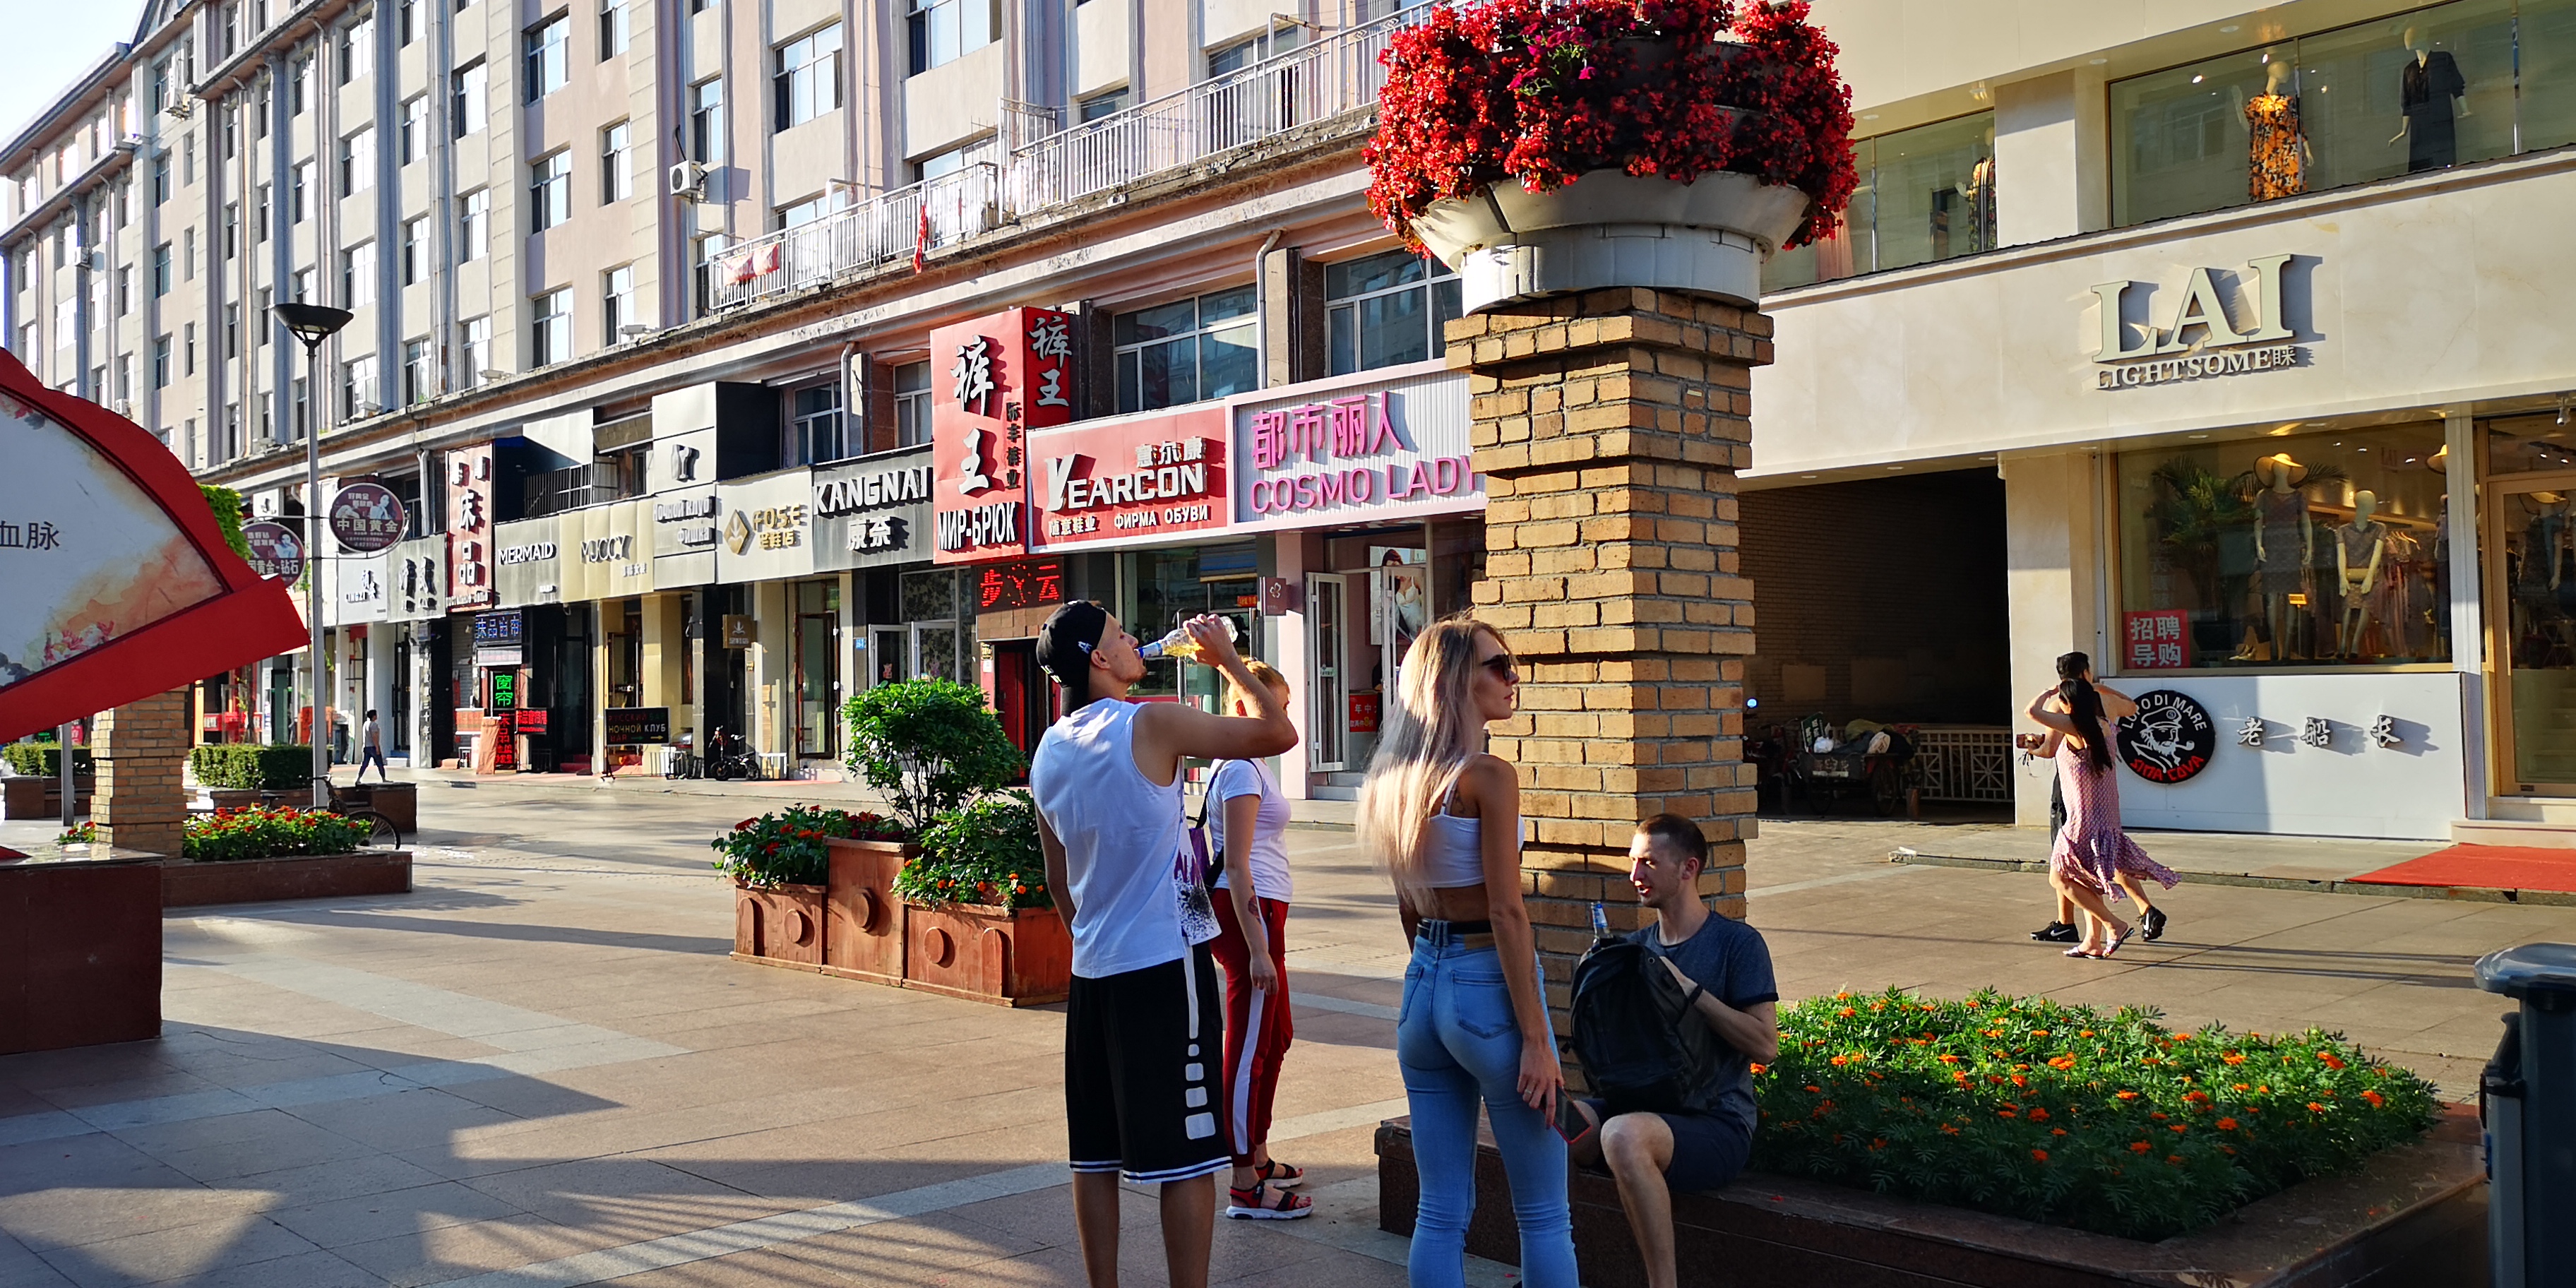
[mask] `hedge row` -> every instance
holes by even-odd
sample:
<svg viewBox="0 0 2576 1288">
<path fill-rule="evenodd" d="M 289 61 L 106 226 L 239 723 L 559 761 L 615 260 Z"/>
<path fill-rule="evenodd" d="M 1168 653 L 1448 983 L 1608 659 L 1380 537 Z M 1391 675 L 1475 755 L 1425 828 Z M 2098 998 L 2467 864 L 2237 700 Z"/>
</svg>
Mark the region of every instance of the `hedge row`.
<svg viewBox="0 0 2576 1288">
<path fill-rule="evenodd" d="M 312 783 L 310 746 L 300 745 L 213 744 L 195 747 L 190 753 L 189 767 L 196 780 L 206 787 L 281 790 L 307 786 Z"/>
<path fill-rule="evenodd" d="M 61 748 L 55 743 L 16 742 L 0 746 L 0 756 L 15 774 L 59 778 L 61 763 Z M 74 767 L 76 775 L 92 774 L 94 766 L 91 749 L 85 747 L 74 748 Z"/>
</svg>

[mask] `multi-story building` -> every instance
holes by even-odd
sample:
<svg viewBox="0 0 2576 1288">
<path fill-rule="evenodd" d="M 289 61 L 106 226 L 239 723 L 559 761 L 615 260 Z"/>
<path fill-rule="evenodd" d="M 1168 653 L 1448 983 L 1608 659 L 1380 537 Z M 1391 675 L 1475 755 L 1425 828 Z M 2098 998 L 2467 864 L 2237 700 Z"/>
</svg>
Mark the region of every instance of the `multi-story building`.
<svg viewBox="0 0 2576 1288">
<path fill-rule="evenodd" d="M 859 6 L 820 0 L 608 0 L 598 3 L 164 3 L 0 155 L 7 343 L 51 382 L 124 407 L 210 480 L 243 489 L 263 513 L 301 513 L 300 435 L 318 427 L 331 478 L 377 477 L 411 502 L 413 541 L 322 577 L 339 710 L 389 706 L 415 758 L 650 765 L 657 745 L 739 730 L 788 768 L 833 764 L 839 701 L 884 678 L 931 673 L 982 684 L 1023 740 L 1047 719 L 1028 639 L 1055 599 L 1097 596 L 1144 634 L 1189 611 L 1225 610 L 1303 687 L 1294 791 L 1347 793 L 1411 629 L 1465 603 L 1482 547 L 1462 381 L 1439 362 L 1456 285 L 1368 216 L 1361 156 L 1392 5 L 1181 0 Z M 2046 807 L 2045 777 L 2009 759 L 2006 731 L 2065 649 L 2088 649 L 2114 685 L 2161 692 L 2125 750 L 2133 821 L 2233 830 L 2417 836 L 2504 818 L 2545 821 L 2576 777 L 2563 737 L 2576 608 L 2555 599 L 2576 473 L 2557 448 L 2576 372 L 2555 210 L 2576 166 L 2576 0 L 2061 8 L 1822 0 L 1854 97 L 1862 187 L 1835 238 L 1770 263 L 1778 364 L 1758 373 L 1743 562 L 1762 596 L 1749 727 L 1917 723 L 1929 796 Z M 209 686 L 208 719 L 292 731 L 283 661 Z M 284 298 L 343 305 L 355 318 L 308 366 L 266 311 Z M 1174 664 L 1161 693 L 1210 700 L 1207 676 Z M 488 715 L 504 698 L 531 715 L 504 741 Z"/>
</svg>

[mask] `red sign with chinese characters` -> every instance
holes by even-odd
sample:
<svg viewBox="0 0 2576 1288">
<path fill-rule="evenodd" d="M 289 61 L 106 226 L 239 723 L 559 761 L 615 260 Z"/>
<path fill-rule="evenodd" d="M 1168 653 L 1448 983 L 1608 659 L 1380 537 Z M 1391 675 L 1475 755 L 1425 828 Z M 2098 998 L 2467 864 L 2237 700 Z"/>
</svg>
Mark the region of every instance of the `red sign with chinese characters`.
<svg viewBox="0 0 2576 1288">
<path fill-rule="evenodd" d="M 1348 733 L 1374 733 L 1378 731 L 1380 710 L 1380 695 L 1374 693 L 1350 694 L 1348 700 L 1349 715 Z"/>
<path fill-rule="evenodd" d="M 2129 612 L 2124 615 L 2124 636 L 2121 657 L 2123 670 L 2183 669 L 2191 666 L 2187 614 L 2180 610 L 2157 611 Z"/>
<path fill-rule="evenodd" d="M 975 599 L 977 612 L 999 612 L 1061 603 L 1064 598 L 1061 563 L 1051 560 L 1021 561 L 987 566 L 975 574 Z"/>
<path fill-rule="evenodd" d="M 1046 309 L 1016 308 L 977 321 L 940 328 L 933 333 L 933 562 L 957 563 L 1025 553 L 1028 548 L 1028 430 L 1070 422 L 1077 402 L 1070 315 Z"/>
<path fill-rule="evenodd" d="M 1224 527 L 1229 519 L 1226 462 L 1227 415 L 1222 407 L 1208 407 L 1162 415 L 1076 424 L 1032 439 L 1034 519 L 1032 545 L 1045 548 Z"/>
<path fill-rule="evenodd" d="M 448 451 L 443 458 L 448 502 L 449 580 L 449 608 L 458 609 L 489 606 L 497 600 L 492 561 L 492 492 L 493 454 L 490 442 Z"/>
</svg>

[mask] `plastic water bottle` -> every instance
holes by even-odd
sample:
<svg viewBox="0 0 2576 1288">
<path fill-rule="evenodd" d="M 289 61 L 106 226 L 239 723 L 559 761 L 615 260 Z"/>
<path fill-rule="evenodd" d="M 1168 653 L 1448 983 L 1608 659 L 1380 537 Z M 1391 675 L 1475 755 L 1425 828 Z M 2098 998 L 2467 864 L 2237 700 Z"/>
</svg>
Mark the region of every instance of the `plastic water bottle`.
<svg viewBox="0 0 2576 1288">
<path fill-rule="evenodd" d="M 1190 636 L 1185 625 L 1176 627 L 1161 639 L 1140 646 L 1139 653 L 1144 660 L 1151 661 L 1166 657 L 1199 661 L 1200 649 L 1196 640 Z M 1240 634 L 1230 618 L 1221 616 L 1217 618 L 1230 642 L 1239 640 Z"/>
<path fill-rule="evenodd" d="M 1606 915 L 1606 909 L 1601 901 L 1593 901 L 1590 910 L 1592 929 L 1596 941 L 1605 941 L 1612 937 Z"/>
</svg>

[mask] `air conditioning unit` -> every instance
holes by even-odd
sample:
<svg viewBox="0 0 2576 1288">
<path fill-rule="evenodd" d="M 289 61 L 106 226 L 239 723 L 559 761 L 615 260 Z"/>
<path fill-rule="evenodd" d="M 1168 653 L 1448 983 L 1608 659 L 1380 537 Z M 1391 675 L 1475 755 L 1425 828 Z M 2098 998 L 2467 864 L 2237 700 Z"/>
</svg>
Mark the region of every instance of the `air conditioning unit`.
<svg viewBox="0 0 2576 1288">
<path fill-rule="evenodd" d="M 667 172 L 667 192 L 671 195 L 685 200 L 696 201 L 705 199 L 707 167 L 692 161 L 682 161 L 672 165 Z"/>
<path fill-rule="evenodd" d="M 117 414 L 130 419 L 132 415 L 132 405 L 130 400 L 124 399 L 118 399 L 113 403 L 113 408 Z"/>
</svg>

